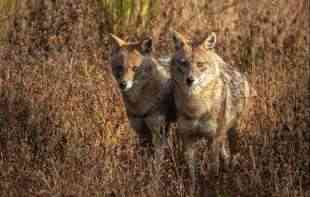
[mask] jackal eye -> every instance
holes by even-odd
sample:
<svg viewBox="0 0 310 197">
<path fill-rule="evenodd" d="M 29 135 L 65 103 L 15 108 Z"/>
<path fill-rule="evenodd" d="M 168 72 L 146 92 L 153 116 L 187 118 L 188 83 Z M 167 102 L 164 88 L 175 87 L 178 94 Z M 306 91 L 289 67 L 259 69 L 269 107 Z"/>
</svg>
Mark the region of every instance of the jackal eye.
<svg viewBox="0 0 310 197">
<path fill-rule="evenodd" d="M 198 68 L 200 68 L 204 67 L 204 63 L 202 62 L 197 62 L 197 64 L 196 64 Z"/>
<path fill-rule="evenodd" d="M 197 62 L 196 65 L 201 72 L 205 71 L 207 68 L 206 64 L 203 62 Z"/>
<path fill-rule="evenodd" d="M 138 66 L 136 65 L 132 67 L 132 70 L 135 72 L 139 71 L 138 70 Z"/>
</svg>

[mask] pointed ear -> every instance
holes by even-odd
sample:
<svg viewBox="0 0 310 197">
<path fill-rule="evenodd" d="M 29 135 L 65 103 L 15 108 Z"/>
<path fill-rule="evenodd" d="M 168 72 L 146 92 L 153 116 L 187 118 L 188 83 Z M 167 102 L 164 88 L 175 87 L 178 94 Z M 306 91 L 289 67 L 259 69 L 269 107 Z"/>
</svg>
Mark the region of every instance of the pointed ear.
<svg viewBox="0 0 310 197">
<path fill-rule="evenodd" d="M 216 35 L 213 31 L 204 41 L 202 44 L 206 49 L 213 49 L 215 47 L 216 41 Z"/>
<path fill-rule="evenodd" d="M 110 34 L 110 35 L 112 39 L 112 41 L 113 39 L 115 43 L 117 47 L 118 48 L 119 48 L 123 47 L 127 45 L 127 42 L 125 41 L 113 34 Z"/>
<path fill-rule="evenodd" d="M 187 40 L 184 36 L 179 33 L 175 31 L 173 31 L 172 36 L 174 43 L 176 51 L 177 50 L 181 49 L 182 48 L 186 45 L 188 41 Z"/>
<path fill-rule="evenodd" d="M 148 37 L 148 38 L 142 41 L 141 44 L 141 53 L 144 54 L 151 54 L 153 50 L 153 43 L 152 38 Z"/>
</svg>

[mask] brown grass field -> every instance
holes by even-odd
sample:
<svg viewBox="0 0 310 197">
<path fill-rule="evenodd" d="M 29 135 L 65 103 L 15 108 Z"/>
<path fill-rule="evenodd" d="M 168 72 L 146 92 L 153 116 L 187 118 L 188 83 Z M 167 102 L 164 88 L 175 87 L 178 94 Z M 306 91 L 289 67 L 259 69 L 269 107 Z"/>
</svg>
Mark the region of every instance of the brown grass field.
<svg viewBox="0 0 310 197">
<path fill-rule="evenodd" d="M 184 197 L 188 196 L 189 179 L 181 156 L 180 143 L 172 128 L 169 138 L 169 147 L 166 152 L 165 162 L 146 158 L 136 144 L 136 136 L 128 125 L 125 111 L 117 86 L 110 73 L 109 60 L 111 49 L 111 41 L 108 34 L 112 32 L 126 39 L 138 40 L 151 35 L 155 41 L 155 54 L 159 56 L 173 53 L 173 46 L 170 31 L 175 29 L 193 39 L 199 39 L 212 31 L 216 32 L 218 40 L 216 51 L 228 62 L 234 65 L 247 74 L 258 95 L 250 115 L 244 125 L 239 137 L 240 160 L 236 169 L 223 172 L 215 180 L 220 197 L 310 197 L 310 23 L 310 0 L 276 0 L 272 1 L 210 0 L 178 0 L 136 1 L 130 8 L 132 15 L 124 15 L 127 7 L 108 13 L 107 0 L 90 1 L 74 0 L 36 0 L 12 1 L 0 0 L 0 196 L 7 197 L 53 196 L 66 197 Z M 202 144 L 202 174 L 208 164 Z M 129 5 L 127 1 L 118 0 L 116 6 Z M 205 187 L 202 179 L 200 187 Z"/>
</svg>

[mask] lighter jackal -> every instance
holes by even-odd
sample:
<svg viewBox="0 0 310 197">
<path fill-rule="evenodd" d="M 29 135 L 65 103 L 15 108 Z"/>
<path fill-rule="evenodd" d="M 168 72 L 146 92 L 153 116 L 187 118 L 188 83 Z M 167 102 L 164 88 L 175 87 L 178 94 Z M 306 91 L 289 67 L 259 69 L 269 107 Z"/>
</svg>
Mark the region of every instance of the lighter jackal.
<svg viewBox="0 0 310 197">
<path fill-rule="evenodd" d="M 233 67 L 225 63 L 221 57 L 216 54 L 213 50 L 216 41 L 216 37 L 215 33 L 211 33 L 204 41 L 196 45 L 192 44 L 183 36 L 177 32 L 173 32 L 173 37 L 175 48 L 175 52 L 171 61 L 171 76 L 174 83 L 174 95 L 177 111 L 177 134 L 180 135 L 184 143 L 184 155 L 190 170 L 191 176 L 195 190 L 197 163 L 197 143 L 203 139 L 207 139 L 209 151 L 209 159 L 210 163 L 208 163 L 210 175 L 217 175 L 220 165 L 220 158 L 224 163 L 226 167 L 232 158 L 231 154 L 234 150 L 234 141 L 233 137 L 241 119 L 241 115 L 247 110 L 248 103 L 251 93 L 249 84 L 245 76 L 239 72 Z"/>
<path fill-rule="evenodd" d="M 130 123 L 131 127 L 136 131 L 139 138 L 139 141 L 142 146 L 147 146 L 151 145 L 156 146 L 160 146 L 164 143 L 170 123 L 175 120 L 175 106 L 173 102 L 172 85 L 169 74 L 169 70 L 166 72 L 158 62 L 152 55 L 152 39 L 147 39 L 139 43 L 130 43 L 123 40 L 112 34 L 111 36 L 115 43 L 115 49 L 112 53 L 111 60 L 112 71 L 121 91 Z"/>
</svg>

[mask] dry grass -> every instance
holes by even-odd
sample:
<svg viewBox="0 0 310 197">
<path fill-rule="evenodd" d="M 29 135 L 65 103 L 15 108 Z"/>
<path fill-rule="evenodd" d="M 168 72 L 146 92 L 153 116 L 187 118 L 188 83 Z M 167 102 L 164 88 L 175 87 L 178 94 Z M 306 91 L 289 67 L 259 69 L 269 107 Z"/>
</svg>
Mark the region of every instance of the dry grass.
<svg viewBox="0 0 310 197">
<path fill-rule="evenodd" d="M 186 172 L 183 168 L 178 142 L 172 129 L 165 161 L 147 160 L 136 146 L 133 132 L 129 129 L 122 102 L 110 74 L 108 63 L 110 44 L 107 34 L 111 29 L 98 3 L 78 0 L 65 0 L 53 5 L 53 1 L 37 1 L 36 7 L 23 1 L 9 23 L 7 44 L 0 46 L 0 196 L 134 196 L 187 196 L 188 182 Z M 140 24 L 132 19 L 121 35 L 129 33 L 127 37 L 133 38 L 137 36 L 152 35 L 156 41 L 156 54 L 165 55 L 173 50 L 168 29 L 176 29 L 195 39 L 203 38 L 206 32 L 215 31 L 218 35 L 217 51 L 223 56 L 226 61 L 237 66 L 248 75 L 258 94 L 252 114 L 244 124 L 243 133 L 240 137 L 240 148 L 241 156 L 238 167 L 232 171 L 224 172 L 215 180 L 218 184 L 217 189 L 222 197 L 239 196 L 269 196 L 305 197 L 310 196 L 310 134 L 308 130 L 310 119 L 309 90 L 310 78 L 309 59 L 310 29 L 309 1 L 296 1 L 278 0 L 271 2 L 265 0 L 257 2 L 223 0 L 219 1 L 169 1 L 161 1 L 158 15 L 153 17 L 148 27 L 143 32 L 143 26 L 135 27 Z M 203 174 L 208 162 L 202 154 Z M 201 179 L 201 187 L 207 177 Z"/>
<path fill-rule="evenodd" d="M 4 42 L 7 38 L 7 32 L 9 27 L 8 18 L 14 13 L 14 9 L 16 2 L 16 0 L 1 0 L 0 3 L 0 45 L 4 43 Z"/>
</svg>

